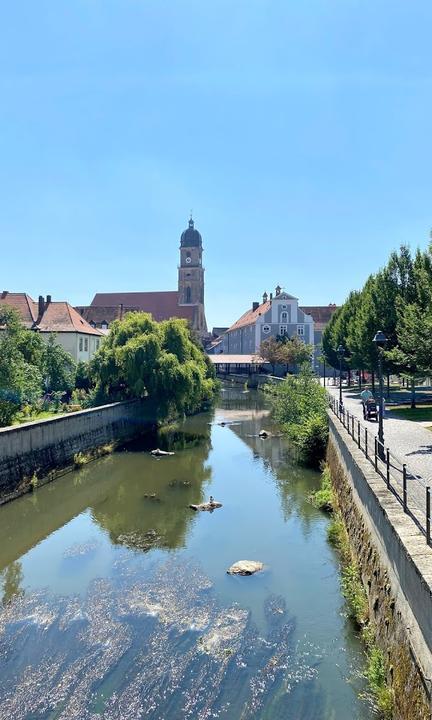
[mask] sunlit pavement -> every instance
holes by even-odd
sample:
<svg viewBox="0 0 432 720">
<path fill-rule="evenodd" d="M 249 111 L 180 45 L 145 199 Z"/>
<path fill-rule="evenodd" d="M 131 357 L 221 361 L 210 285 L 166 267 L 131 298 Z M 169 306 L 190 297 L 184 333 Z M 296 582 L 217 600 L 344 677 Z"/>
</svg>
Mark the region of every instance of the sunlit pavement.
<svg viewBox="0 0 432 720">
<path fill-rule="evenodd" d="M 413 421 L 399 419 L 394 417 L 389 417 L 387 413 L 384 419 L 384 438 L 385 446 L 389 448 L 391 452 L 407 464 L 408 469 L 415 474 L 421 475 L 427 485 L 432 484 L 432 433 L 423 426 Z M 378 423 L 363 420 L 362 409 L 358 391 L 354 389 L 343 388 L 343 400 L 345 408 L 363 422 L 374 434 L 378 434 Z M 331 386 L 326 388 L 334 397 L 339 397 L 339 388 Z"/>
</svg>

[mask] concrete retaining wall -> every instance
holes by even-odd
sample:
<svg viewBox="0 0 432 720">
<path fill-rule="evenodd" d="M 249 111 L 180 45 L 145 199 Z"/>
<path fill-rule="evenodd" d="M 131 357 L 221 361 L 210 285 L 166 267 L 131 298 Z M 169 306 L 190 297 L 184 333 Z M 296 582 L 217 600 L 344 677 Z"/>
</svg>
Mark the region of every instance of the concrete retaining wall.
<svg viewBox="0 0 432 720">
<path fill-rule="evenodd" d="M 425 538 L 410 518 L 404 513 L 401 505 L 337 419 L 331 414 L 328 459 L 338 502 L 362 576 L 368 596 L 371 617 L 376 626 L 378 641 L 388 658 L 391 671 L 390 682 L 394 688 L 396 711 L 394 717 L 403 720 L 431 718 L 430 707 L 432 668 L 432 549 L 427 546 Z"/>
<path fill-rule="evenodd" d="M 30 480 L 35 474 L 40 481 L 51 473 L 58 474 L 59 470 L 71 466 L 75 453 L 90 451 L 113 441 L 128 439 L 138 435 L 151 425 L 151 420 L 144 400 L 138 400 L 112 404 L 67 415 L 12 427 L 0 429 L 0 504 L 12 499 L 26 492 L 31 485 Z"/>
</svg>

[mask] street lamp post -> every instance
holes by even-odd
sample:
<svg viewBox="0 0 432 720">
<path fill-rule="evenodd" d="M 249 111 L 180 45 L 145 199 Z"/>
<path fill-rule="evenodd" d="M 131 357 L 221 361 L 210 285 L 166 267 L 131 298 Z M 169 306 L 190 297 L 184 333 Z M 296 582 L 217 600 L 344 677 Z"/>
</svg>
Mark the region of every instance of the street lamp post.
<svg viewBox="0 0 432 720">
<path fill-rule="evenodd" d="M 345 352 L 345 349 L 341 343 L 336 351 L 339 362 L 340 377 L 339 378 L 339 402 L 340 412 L 343 408 L 342 391 L 342 364 Z"/>
<path fill-rule="evenodd" d="M 383 420 L 384 408 L 383 370 L 382 365 L 383 351 L 387 341 L 385 334 L 380 330 L 374 336 L 373 341 L 377 349 L 378 355 L 379 392 L 379 416 L 378 445 L 378 451 L 379 457 L 383 460 L 385 459 L 384 438 Z"/>
</svg>

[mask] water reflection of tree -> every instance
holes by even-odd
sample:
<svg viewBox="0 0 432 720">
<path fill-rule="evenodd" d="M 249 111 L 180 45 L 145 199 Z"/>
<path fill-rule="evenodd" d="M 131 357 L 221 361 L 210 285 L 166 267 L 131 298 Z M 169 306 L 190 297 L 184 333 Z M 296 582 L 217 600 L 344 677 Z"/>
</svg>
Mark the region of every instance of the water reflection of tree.
<svg viewBox="0 0 432 720">
<path fill-rule="evenodd" d="M 263 410 L 268 404 L 268 403 L 264 394 L 260 392 L 252 391 L 247 390 L 240 385 L 234 386 L 224 385 L 221 393 L 218 399 L 218 408 L 226 410 Z"/>
<path fill-rule="evenodd" d="M 1 571 L 0 576 L 2 584 L 2 604 L 6 605 L 15 597 L 22 595 L 24 592 L 21 586 L 23 579 L 23 575 L 21 563 L 16 561 L 11 563 Z"/>
<path fill-rule="evenodd" d="M 318 512 L 309 500 L 310 493 L 319 486 L 319 476 L 316 472 L 303 467 L 297 463 L 295 455 L 286 438 L 282 435 L 279 427 L 272 423 L 271 419 L 252 418 L 238 425 L 228 425 L 229 429 L 235 433 L 253 452 L 254 458 L 262 463 L 267 473 L 273 477 L 281 503 L 281 509 L 286 522 L 294 513 L 299 517 L 304 534 L 309 534 L 311 523 L 316 518 Z M 258 436 L 260 431 L 264 427 L 273 434 L 264 440 Z"/>
<path fill-rule="evenodd" d="M 158 545 L 168 548 L 174 549 L 185 545 L 187 533 L 194 516 L 193 511 L 188 507 L 192 503 L 200 503 L 204 498 L 203 483 L 211 478 L 211 467 L 206 464 L 211 447 L 210 438 L 210 430 L 206 418 L 200 418 L 199 422 L 195 419 L 195 424 L 202 432 L 188 432 L 183 429 L 172 429 L 159 435 L 157 441 L 159 447 L 175 451 L 175 457 L 155 459 L 146 452 L 139 455 L 139 462 L 127 462 L 135 456 L 126 454 L 122 460 L 124 467 L 122 478 L 111 493 L 93 507 L 92 514 L 96 522 L 109 533 L 110 539 L 115 543 L 122 543 L 142 549 L 145 545 L 145 537 L 151 531 L 155 531 L 158 537 Z"/>
</svg>

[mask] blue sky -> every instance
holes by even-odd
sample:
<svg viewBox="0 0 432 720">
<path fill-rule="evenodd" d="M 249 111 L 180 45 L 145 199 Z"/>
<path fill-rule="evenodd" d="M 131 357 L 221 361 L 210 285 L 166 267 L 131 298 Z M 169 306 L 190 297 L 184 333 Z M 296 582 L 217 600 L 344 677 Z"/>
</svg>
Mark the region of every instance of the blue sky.
<svg viewBox="0 0 432 720">
<path fill-rule="evenodd" d="M 431 224 L 432 128 L 432 63 L 430 37 L 432 4 L 427 0 L 306 0 L 13 0 L 0 11 L 0 289 L 46 294 L 78 304 L 89 303 L 95 292 L 176 289 L 179 235 L 186 226 L 190 207 L 204 239 L 208 325 L 231 324 L 264 290 L 271 291 L 278 283 L 306 304 L 339 303 L 402 243 L 427 246 Z"/>
</svg>

